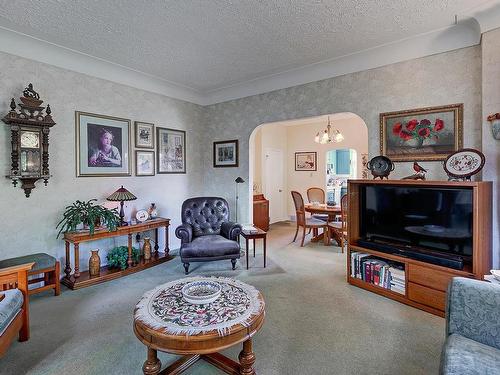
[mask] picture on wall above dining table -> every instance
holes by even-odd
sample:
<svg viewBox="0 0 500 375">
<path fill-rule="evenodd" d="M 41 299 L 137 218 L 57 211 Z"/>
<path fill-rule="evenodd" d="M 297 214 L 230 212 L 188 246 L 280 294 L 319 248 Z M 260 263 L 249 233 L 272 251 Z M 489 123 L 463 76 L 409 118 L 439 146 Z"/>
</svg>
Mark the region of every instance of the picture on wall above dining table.
<svg viewBox="0 0 500 375">
<path fill-rule="evenodd" d="M 295 171 L 316 171 L 317 169 L 317 153 L 315 152 L 296 152 L 295 155 Z"/>
<path fill-rule="evenodd" d="M 176 173 L 186 173 L 186 152 L 185 148 L 186 142 L 186 135 L 185 131 L 180 130 L 156 127 L 157 131 L 156 137 L 157 139 L 157 173 L 161 174 Z"/>
<path fill-rule="evenodd" d="M 448 155 L 462 148 L 463 136 L 463 104 L 449 105 L 383 113 L 380 114 L 380 142 L 381 154 L 387 156 L 393 161 L 438 160 L 445 160 Z"/>
<path fill-rule="evenodd" d="M 130 120 L 126 119 L 89 113 L 76 111 L 75 113 L 76 131 L 76 138 L 77 176 L 82 177 L 91 176 L 95 177 L 100 176 L 126 176 L 130 175 L 130 132 L 131 124 Z"/>
<path fill-rule="evenodd" d="M 219 141 L 213 143 L 213 167 L 238 167 L 239 160 L 238 151 L 238 140 L 229 140 L 227 141 Z"/>
</svg>

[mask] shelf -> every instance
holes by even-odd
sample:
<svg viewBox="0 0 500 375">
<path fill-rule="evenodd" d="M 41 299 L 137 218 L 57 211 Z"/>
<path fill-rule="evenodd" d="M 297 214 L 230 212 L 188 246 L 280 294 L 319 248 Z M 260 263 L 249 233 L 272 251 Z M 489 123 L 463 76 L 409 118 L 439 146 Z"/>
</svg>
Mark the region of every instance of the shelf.
<svg viewBox="0 0 500 375">
<path fill-rule="evenodd" d="M 371 289 L 375 291 L 383 293 L 387 293 L 388 295 L 393 296 L 405 298 L 406 294 L 399 293 L 394 291 L 390 289 L 384 288 L 375 284 L 367 282 L 361 279 L 350 276 L 349 277 L 349 282 L 354 285 L 359 286 L 361 286 L 366 289 Z"/>
<path fill-rule="evenodd" d="M 135 273 L 173 259 L 173 257 L 167 254 L 159 252 L 154 252 L 150 260 L 144 260 L 142 257 L 137 265 L 131 267 L 123 270 L 117 268 L 113 269 L 110 269 L 106 266 L 101 267 L 99 276 L 90 276 L 88 271 L 81 272 L 79 277 L 75 279 L 74 275 L 69 276 L 71 278 L 63 277 L 60 282 L 73 290 L 82 288 L 97 284 L 125 276 L 129 274 Z"/>
</svg>

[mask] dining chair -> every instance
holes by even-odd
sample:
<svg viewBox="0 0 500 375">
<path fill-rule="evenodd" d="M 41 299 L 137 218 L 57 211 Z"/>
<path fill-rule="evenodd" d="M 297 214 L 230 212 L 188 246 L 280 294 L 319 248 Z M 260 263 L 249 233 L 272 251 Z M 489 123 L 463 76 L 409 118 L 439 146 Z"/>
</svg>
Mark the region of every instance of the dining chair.
<svg viewBox="0 0 500 375">
<path fill-rule="evenodd" d="M 328 222 L 328 235 L 329 239 L 332 238 L 336 240 L 339 245 L 342 249 L 342 254 L 344 251 L 344 246 L 347 245 L 347 241 L 348 235 L 347 237 L 348 203 L 348 195 L 344 194 L 341 199 L 341 210 L 340 221 Z"/>
<path fill-rule="evenodd" d="M 307 189 L 307 195 L 309 203 L 312 203 L 316 202 L 322 204 L 326 203 L 325 202 L 325 192 L 322 188 L 316 187 L 312 187 Z M 314 218 L 322 220 L 326 222 L 329 218 L 327 214 L 312 214 L 311 216 Z"/>
<path fill-rule="evenodd" d="M 299 227 L 303 227 L 302 233 L 301 248 L 304 244 L 304 240 L 306 233 L 306 229 L 312 229 L 314 230 L 323 229 L 324 235 L 324 244 L 328 246 L 328 227 L 326 222 L 312 217 L 306 217 L 305 212 L 304 201 L 301 194 L 296 191 L 291 191 L 292 196 L 294 203 L 296 211 L 296 221 L 297 225 L 295 234 L 294 238 L 292 242 L 295 242 L 299 231 Z"/>
</svg>

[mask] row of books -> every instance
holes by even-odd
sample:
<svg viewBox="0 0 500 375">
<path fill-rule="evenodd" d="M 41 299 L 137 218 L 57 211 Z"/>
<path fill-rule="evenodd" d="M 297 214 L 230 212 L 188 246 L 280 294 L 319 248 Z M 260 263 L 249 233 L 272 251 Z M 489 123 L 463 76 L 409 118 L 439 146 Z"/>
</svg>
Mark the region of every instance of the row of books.
<svg viewBox="0 0 500 375">
<path fill-rule="evenodd" d="M 378 258 L 370 254 L 358 252 L 351 252 L 351 277 L 357 278 L 369 283 L 376 285 L 383 288 L 388 289 L 401 294 L 405 294 L 405 276 L 404 265 L 387 260 Z"/>
</svg>

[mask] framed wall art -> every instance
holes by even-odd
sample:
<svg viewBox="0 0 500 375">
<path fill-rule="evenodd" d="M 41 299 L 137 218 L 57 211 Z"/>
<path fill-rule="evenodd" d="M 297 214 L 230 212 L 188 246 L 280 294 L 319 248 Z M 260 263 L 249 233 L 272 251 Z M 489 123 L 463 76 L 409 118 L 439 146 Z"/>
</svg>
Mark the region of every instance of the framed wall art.
<svg viewBox="0 0 500 375">
<path fill-rule="evenodd" d="M 155 158 L 154 151 L 149 151 L 135 150 L 135 156 L 136 176 L 155 176 Z"/>
<path fill-rule="evenodd" d="M 230 140 L 226 141 L 219 141 L 213 143 L 213 167 L 238 167 L 239 157 L 238 140 Z"/>
<path fill-rule="evenodd" d="M 186 140 L 186 132 L 180 130 L 156 127 L 157 155 L 157 174 L 178 173 L 186 173 L 186 152 L 185 148 Z"/>
<path fill-rule="evenodd" d="M 445 160 L 448 155 L 462 148 L 463 138 L 463 103 L 443 106 L 382 113 L 380 115 L 380 142 L 381 154 L 389 157 L 392 161 L 439 160 Z"/>
<path fill-rule="evenodd" d="M 317 169 L 317 153 L 315 152 L 296 152 L 295 155 L 295 171 L 316 171 Z"/>
<path fill-rule="evenodd" d="M 154 124 L 136 121 L 134 122 L 135 128 L 135 147 L 138 148 L 154 149 Z"/>
<path fill-rule="evenodd" d="M 76 111 L 75 113 L 76 135 L 76 161 L 77 177 L 120 176 L 129 176 L 131 172 L 130 147 L 131 127 L 131 121 L 127 119 Z"/>
</svg>

